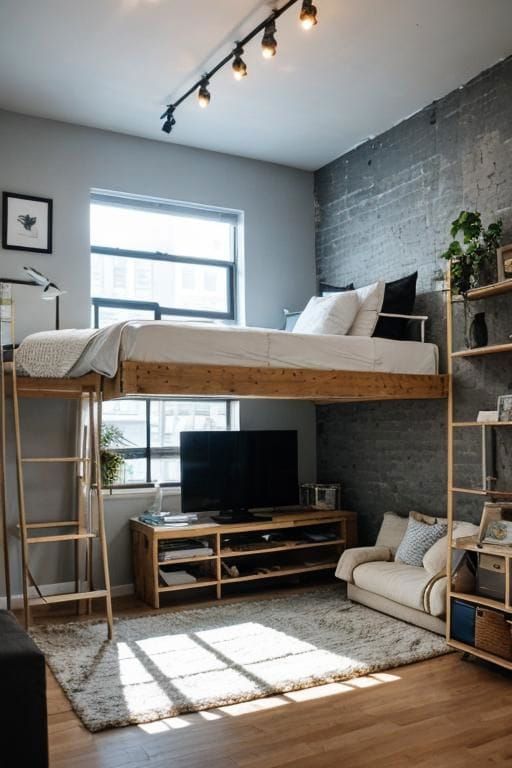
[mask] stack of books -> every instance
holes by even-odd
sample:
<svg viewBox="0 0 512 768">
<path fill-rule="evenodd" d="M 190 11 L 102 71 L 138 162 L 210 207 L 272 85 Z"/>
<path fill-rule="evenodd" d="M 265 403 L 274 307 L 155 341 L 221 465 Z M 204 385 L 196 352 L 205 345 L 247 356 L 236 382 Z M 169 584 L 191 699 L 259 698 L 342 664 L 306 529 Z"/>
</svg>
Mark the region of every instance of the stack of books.
<svg viewBox="0 0 512 768">
<path fill-rule="evenodd" d="M 171 527 L 185 527 L 190 524 L 197 522 L 199 517 L 194 513 L 180 513 L 174 514 L 168 513 L 164 513 L 157 515 L 146 512 L 139 516 L 140 521 L 149 525 Z"/>
<path fill-rule="evenodd" d="M 187 539 L 185 540 L 166 540 L 159 542 L 159 561 L 164 562 L 171 561 L 177 559 L 198 557 L 200 556 L 205 557 L 213 555 L 213 550 L 208 544 L 208 540 L 198 539 Z"/>
</svg>

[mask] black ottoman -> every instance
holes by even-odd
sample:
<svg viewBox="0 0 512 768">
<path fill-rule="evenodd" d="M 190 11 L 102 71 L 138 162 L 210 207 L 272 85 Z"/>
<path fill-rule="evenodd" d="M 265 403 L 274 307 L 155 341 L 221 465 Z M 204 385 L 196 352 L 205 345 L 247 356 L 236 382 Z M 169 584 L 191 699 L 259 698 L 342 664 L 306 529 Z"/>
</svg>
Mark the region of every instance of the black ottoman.
<svg viewBox="0 0 512 768">
<path fill-rule="evenodd" d="M 14 616 L 6 611 L 0 611 L 0 690 L 2 717 L 0 719 L 0 742 L 6 751 L 11 747 L 15 756 L 16 765 L 25 768 L 48 768 L 48 742 L 45 665 L 44 656 L 28 635 L 17 622 Z"/>
</svg>

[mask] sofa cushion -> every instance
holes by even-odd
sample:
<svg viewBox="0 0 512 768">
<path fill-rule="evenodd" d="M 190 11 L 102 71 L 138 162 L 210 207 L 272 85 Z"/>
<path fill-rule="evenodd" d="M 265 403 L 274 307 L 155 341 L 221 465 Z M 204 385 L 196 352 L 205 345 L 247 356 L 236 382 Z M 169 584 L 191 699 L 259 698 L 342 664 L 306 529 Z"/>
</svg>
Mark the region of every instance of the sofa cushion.
<svg viewBox="0 0 512 768">
<path fill-rule="evenodd" d="M 399 516 L 393 512 L 388 512 L 384 514 L 382 523 L 377 537 L 376 546 L 384 546 L 389 548 L 394 555 L 406 531 L 408 523 L 408 518 Z"/>
<path fill-rule="evenodd" d="M 413 517 L 410 517 L 405 535 L 402 540 L 396 552 L 395 559 L 412 566 L 423 567 L 423 558 L 428 549 L 439 539 L 446 535 L 447 527 L 438 523 L 430 524 L 419 521 Z"/>
<path fill-rule="evenodd" d="M 431 575 L 435 575 L 442 571 L 446 571 L 448 544 L 448 537 L 446 534 L 436 542 L 433 546 L 428 549 L 423 558 L 423 566 Z M 479 530 L 478 526 L 465 522 L 458 522 L 454 524 L 453 537 L 454 539 L 463 537 L 476 535 Z"/>
<path fill-rule="evenodd" d="M 353 573 L 354 569 L 365 562 L 384 561 L 390 561 L 392 558 L 392 553 L 388 547 L 362 547 L 350 548 L 344 551 L 339 560 L 335 573 L 336 577 L 349 582 L 353 582 Z"/>
<path fill-rule="evenodd" d="M 372 562 L 359 565 L 353 572 L 353 582 L 361 588 L 417 610 L 424 611 L 424 605 L 423 594 L 432 577 L 424 569 L 397 562 Z"/>
</svg>

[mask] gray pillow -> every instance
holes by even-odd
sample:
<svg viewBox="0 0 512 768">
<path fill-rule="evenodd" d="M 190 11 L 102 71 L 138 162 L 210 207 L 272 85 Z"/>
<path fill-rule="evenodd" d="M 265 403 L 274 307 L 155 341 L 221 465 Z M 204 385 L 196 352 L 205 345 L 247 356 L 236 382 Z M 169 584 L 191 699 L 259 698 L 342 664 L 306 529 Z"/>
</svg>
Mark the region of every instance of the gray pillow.
<svg viewBox="0 0 512 768">
<path fill-rule="evenodd" d="M 429 524 L 419 521 L 411 517 L 409 520 L 406 532 L 396 552 L 395 560 L 413 566 L 422 567 L 424 554 L 441 538 L 447 534 L 447 526 L 439 523 Z"/>
</svg>

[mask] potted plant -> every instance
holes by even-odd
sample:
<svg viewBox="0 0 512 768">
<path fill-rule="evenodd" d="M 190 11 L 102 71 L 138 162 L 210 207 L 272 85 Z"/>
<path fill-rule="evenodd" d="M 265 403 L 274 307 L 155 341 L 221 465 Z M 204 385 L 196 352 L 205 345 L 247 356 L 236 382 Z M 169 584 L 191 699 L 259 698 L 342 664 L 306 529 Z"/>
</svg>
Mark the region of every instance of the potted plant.
<svg viewBox="0 0 512 768">
<path fill-rule="evenodd" d="M 124 456 L 111 449 L 120 448 L 130 444 L 124 437 L 122 430 L 117 426 L 110 424 L 103 424 L 101 429 L 100 446 L 100 453 L 102 484 L 104 486 L 112 486 L 120 479 L 121 471 L 125 463 Z"/>
<path fill-rule="evenodd" d="M 468 305 L 466 299 L 467 291 L 480 285 L 483 277 L 484 282 L 488 282 L 489 269 L 496 260 L 497 252 L 502 234 L 503 223 L 501 219 L 491 223 L 485 230 L 482 224 L 481 215 L 478 211 L 461 211 L 458 217 L 452 222 L 450 232 L 452 240 L 442 257 L 450 261 L 451 290 L 454 295 L 461 296 L 464 302 L 464 339 L 467 347 L 487 346 L 487 329 L 483 312 L 477 313 L 468 331 Z"/>
</svg>

